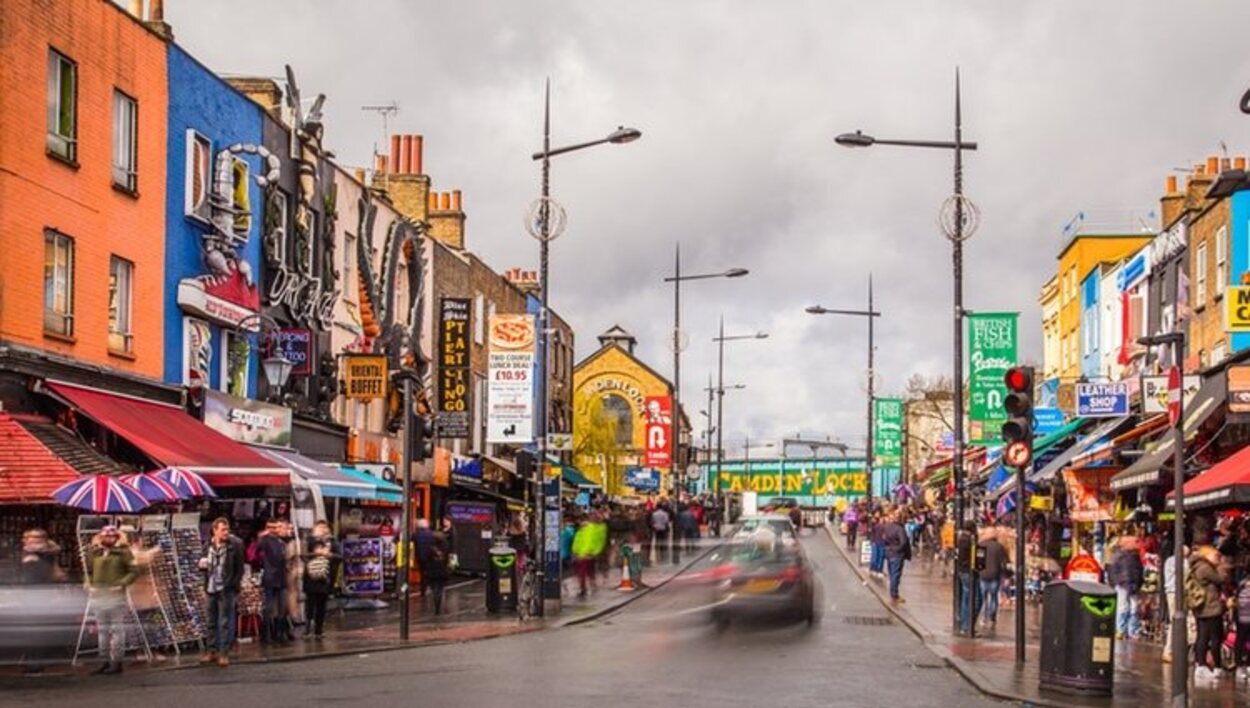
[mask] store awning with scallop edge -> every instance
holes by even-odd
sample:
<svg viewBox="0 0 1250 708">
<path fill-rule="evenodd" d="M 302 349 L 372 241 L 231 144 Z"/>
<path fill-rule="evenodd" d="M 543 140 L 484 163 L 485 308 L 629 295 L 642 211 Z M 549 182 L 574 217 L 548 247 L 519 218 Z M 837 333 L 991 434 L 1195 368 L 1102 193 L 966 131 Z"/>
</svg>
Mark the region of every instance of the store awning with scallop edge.
<svg viewBox="0 0 1250 708">
<path fill-rule="evenodd" d="M 1233 455 L 1217 463 L 1204 472 L 1184 484 L 1185 508 L 1187 510 L 1226 506 L 1240 506 L 1250 502 L 1250 447 L 1244 447 Z M 1167 504 L 1169 508 L 1175 507 L 1174 493 L 1168 493 Z"/>
</svg>

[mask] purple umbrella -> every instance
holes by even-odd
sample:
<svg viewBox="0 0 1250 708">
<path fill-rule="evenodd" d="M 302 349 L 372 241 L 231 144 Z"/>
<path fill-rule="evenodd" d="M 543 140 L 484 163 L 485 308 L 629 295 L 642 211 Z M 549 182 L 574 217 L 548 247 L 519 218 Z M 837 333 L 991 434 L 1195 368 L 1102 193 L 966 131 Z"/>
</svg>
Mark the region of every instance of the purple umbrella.
<svg viewBox="0 0 1250 708">
<path fill-rule="evenodd" d="M 103 475 L 93 475 L 65 484 L 52 493 L 53 498 L 63 505 L 79 508 L 98 513 L 115 513 L 136 512 L 149 506 L 150 502 L 137 491 L 116 478 Z"/>
<path fill-rule="evenodd" d="M 154 503 L 179 501 L 185 497 L 176 488 L 164 480 L 147 473 L 131 474 L 121 476 L 120 480 L 125 484 L 136 490 L 147 500 Z"/>
<path fill-rule="evenodd" d="M 218 497 L 212 487 L 199 474 L 183 468 L 169 467 L 149 474 L 167 483 L 180 493 L 184 498 L 193 497 Z"/>
</svg>

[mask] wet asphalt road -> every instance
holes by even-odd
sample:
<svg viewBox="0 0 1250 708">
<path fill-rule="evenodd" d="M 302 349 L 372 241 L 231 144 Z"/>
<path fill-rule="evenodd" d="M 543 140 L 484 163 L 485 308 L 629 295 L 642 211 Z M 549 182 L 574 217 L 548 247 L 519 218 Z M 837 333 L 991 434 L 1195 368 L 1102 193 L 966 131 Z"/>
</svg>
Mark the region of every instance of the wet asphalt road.
<svg viewBox="0 0 1250 708">
<path fill-rule="evenodd" d="M 816 530 L 803 539 L 822 585 L 823 621 L 815 627 L 735 627 L 720 636 L 705 621 L 709 592 L 679 579 L 599 621 L 580 626 L 476 642 L 271 665 L 237 665 L 226 670 L 198 668 L 76 680 L 32 680 L 0 687 L 1 706 L 90 706 L 100 708 L 151 706 L 232 708 L 292 706 L 540 706 L 544 708 L 673 705 L 683 708 L 776 705 L 794 708 L 813 706 L 985 706 L 1002 704 L 981 696 L 898 623 L 880 624 L 888 615 L 836 554 L 825 532 Z"/>
</svg>

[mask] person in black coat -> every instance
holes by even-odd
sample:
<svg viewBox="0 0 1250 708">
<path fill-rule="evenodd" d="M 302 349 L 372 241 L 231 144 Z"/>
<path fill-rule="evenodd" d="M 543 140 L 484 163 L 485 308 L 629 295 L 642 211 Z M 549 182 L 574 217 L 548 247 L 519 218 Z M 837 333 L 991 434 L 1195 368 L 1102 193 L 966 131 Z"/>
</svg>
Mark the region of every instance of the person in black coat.
<svg viewBox="0 0 1250 708">
<path fill-rule="evenodd" d="M 213 520 L 211 539 L 205 546 L 203 555 L 199 561 L 199 567 L 205 574 L 205 589 L 208 600 L 207 612 L 209 649 L 201 658 L 201 663 L 216 663 L 222 667 L 229 666 L 229 650 L 235 640 L 236 622 L 236 603 L 244 572 L 245 552 L 242 540 L 230 533 L 230 521 L 224 517 Z"/>
<path fill-rule="evenodd" d="M 283 619 L 283 602 L 286 585 L 286 542 L 279 536 L 280 522 L 271 518 L 267 523 L 256 544 L 256 554 L 253 562 L 261 571 L 261 585 L 263 593 L 263 603 L 261 637 L 263 643 L 282 642 L 284 636 L 278 622 Z"/>
<path fill-rule="evenodd" d="M 309 631 L 318 639 L 323 638 L 327 601 L 333 589 L 334 563 L 333 547 L 328 541 L 314 538 L 310 546 L 310 557 L 304 566 L 303 587 L 306 597 Z"/>
<path fill-rule="evenodd" d="M 427 560 L 422 567 L 422 576 L 432 597 L 435 614 L 442 614 L 445 587 L 450 575 L 449 563 L 450 547 L 446 536 L 440 532 L 434 533 L 429 550 Z"/>
</svg>

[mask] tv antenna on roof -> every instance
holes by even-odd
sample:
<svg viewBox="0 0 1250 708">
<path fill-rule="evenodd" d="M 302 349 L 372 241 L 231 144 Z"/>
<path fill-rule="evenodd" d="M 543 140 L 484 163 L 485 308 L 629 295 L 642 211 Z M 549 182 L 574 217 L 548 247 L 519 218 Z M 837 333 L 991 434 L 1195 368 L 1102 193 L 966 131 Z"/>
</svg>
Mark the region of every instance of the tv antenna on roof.
<svg viewBox="0 0 1250 708">
<path fill-rule="evenodd" d="M 397 114 L 400 111 L 398 101 L 393 100 L 389 103 L 380 105 L 363 105 L 360 110 L 376 112 L 380 115 L 382 123 L 384 144 L 388 138 L 389 134 L 389 129 L 388 122 L 389 116 Z M 375 140 L 373 148 L 374 163 L 376 164 L 376 157 L 379 153 L 377 144 Z"/>
</svg>

